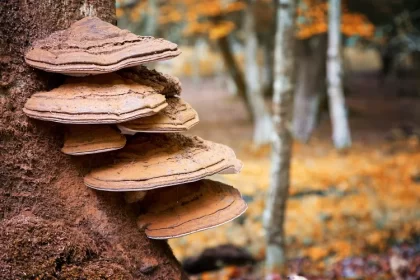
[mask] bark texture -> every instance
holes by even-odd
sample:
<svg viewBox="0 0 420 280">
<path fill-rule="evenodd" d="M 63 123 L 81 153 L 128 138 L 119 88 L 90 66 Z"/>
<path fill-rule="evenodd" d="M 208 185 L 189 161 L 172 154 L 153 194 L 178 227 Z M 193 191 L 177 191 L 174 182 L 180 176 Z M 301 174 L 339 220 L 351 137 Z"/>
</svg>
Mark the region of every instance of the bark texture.
<svg viewBox="0 0 420 280">
<path fill-rule="evenodd" d="M 304 40 L 298 41 L 297 68 L 297 81 L 294 102 L 293 131 L 294 138 L 303 142 L 307 142 L 318 123 L 320 109 L 322 101 L 326 95 L 326 64 L 327 36 L 321 35 Z"/>
<path fill-rule="evenodd" d="M 255 0 L 248 0 L 248 5 L 245 17 L 245 30 L 247 35 L 245 51 L 246 79 L 246 93 L 251 106 L 252 112 L 254 119 L 254 134 L 253 139 L 255 144 L 259 145 L 267 143 L 271 140 L 272 130 L 273 132 L 271 117 L 269 112 L 267 109 L 265 104 L 262 86 L 260 80 L 259 69 L 257 59 L 258 45 L 255 27 L 255 22 L 253 10 L 255 4 Z"/>
<path fill-rule="evenodd" d="M 347 117 L 347 113 L 343 89 L 342 76 L 342 60 L 340 51 L 341 43 L 341 0 L 329 0 L 329 22 L 328 37 L 329 41 L 328 50 L 327 73 L 330 118 L 332 123 L 333 138 L 334 144 L 337 149 L 342 149 L 351 146 L 351 141 L 350 130 Z"/>
<path fill-rule="evenodd" d="M 279 272 L 286 261 L 285 240 L 284 224 L 287 198 L 288 198 L 289 184 L 290 163 L 292 148 L 292 116 L 294 84 L 295 60 L 295 27 L 296 5 L 295 0 L 278 0 L 277 5 L 277 29 L 275 41 L 275 63 L 274 74 L 275 76 L 273 102 L 273 118 L 275 133 L 273 136 L 272 151 L 272 166 L 270 187 L 264 217 L 264 222 L 266 230 L 267 247 L 266 252 L 266 271 L 268 275 L 267 279 L 271 279 L 269 276 Z"/>
<path fill-rule="evenodd" d="M 106 21 L 115 23 L 115 4 L 113 0 L 66 0 L 56 1 L 4 0 L 0 5 L 0 192 L 0 274 L 2 279 L 181 279 L 185 277 L 166 242 L 149 240 L 136 226 L 137 207 L 125 204 L 122 194 L 92 191 L 83 185 L 83 177 L 92 167 L 112 161 L 112 153 L 93 156 L 70 157 L 59 152 L 63 142 L 63 125 L 31 120 L 24 115 L 22 108 L 27 98 L 36 91 L 51 89 L 63 82 L 64 76 L 35 70 L 26 65 L 23 58 L 24 53 L 33 41 L 47 36 L 54 31 L 66 28 L 73 22 L 86 16 L 97 16 Z"/>
</svg>

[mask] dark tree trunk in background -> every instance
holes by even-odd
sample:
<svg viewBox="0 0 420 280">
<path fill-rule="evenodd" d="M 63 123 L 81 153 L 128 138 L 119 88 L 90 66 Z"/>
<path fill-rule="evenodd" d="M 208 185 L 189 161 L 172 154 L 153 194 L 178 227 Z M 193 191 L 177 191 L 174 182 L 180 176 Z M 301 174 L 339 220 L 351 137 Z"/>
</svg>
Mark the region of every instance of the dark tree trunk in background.
<svg viewBox="0 0 420 280">
<path fill-rule="evenodd" d="M 413 55 L 413 62 L 415 74 L 416 84 L 416 95 L 419 96 L 420 96 L 420 52 L 414 52 Z"/>
<path fill-rule="evenodd" d="M 264 95 L 271 98 L 273 96 L 274 74 L 274 53 L 275 43 L 276 22 L 277 21 L 273 20 L 268 29 L 263 32 L 262 42 L 264 62 L 262 66 L 263 67 L 262 72 L 262 84 L 264 92 Z M 273 18 L 275 18 L 275 12 L 273 12 Z"/>
<path fill-rule="evenodd" d="M 252 107 L 246 93 L 246 86 L 243 73 L 242 72 L 234 56 L 227 36 L 217 39 L 217 41 L 222 55 L 226 70 L 233 80 L 236 86 L 237 92 L 244 102 L 252 119 L 254 117 Z"/>
<path fill-rule="evenodd" d="M 318 122 L 322 100 L 326 98 L 326 75 L 327 39 L 327 35 L 321 35 L 305 40 L 300 40 L 298 44 L 297 65 L 297 79 L 294 103 L 293 130 L 295 139 L 305 142 L 308 141 Z"/>
<path fill-rule="evenodd" d="M 71 0 L 53 1 L 41 0 L 35 1 L 3 0 L 0 5 L 0 189 L 0 279 L 181 279 L 182 271 L 166 242 L 149 240 L 136 226 L 137 210 L 126 205 L 121 194 L 94 191 L 84 186 L 83 177 L 92 167 L 112 161 L 112 153 L 97 156 L 69 157 L 60 152 L 63 135 L 63 126 L 47 122 L 29 120 L 22 111 L 25 101 L 36 91 L 49 89 L 64 80 L 62 76 L 32 69 L 24 63 L 24 52 L 33 41 L 47 36 L 57 30 L 67 28 L 72 22 L 88 15 L 95 15 L 109 22 L 115 22 L 115 3 L 111 0 Z"/>
</svg>

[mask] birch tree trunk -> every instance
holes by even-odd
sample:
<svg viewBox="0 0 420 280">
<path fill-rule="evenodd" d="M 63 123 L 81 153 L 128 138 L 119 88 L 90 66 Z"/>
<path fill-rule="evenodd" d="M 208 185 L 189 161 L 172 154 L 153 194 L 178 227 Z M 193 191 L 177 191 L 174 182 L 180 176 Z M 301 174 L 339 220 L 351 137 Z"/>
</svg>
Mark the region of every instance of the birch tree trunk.
<svg viewBox="0 0 420 280">
<path fill-rule="evenodd" d="M 341 45 L 341 0 L 329 0 L 329 25 L 328 34 L 329 40 L 328 53 L 327 70 L 328 92 L 329 99 L 330 117 L 332 125 L 333 136 L 332 136 L 334 144 L 337 149 L 342 149 L 351 146 L 351 138 L 343 89 L 342 78 L 342 62 L 340 49 Z"/>
<path fill-rule="evenodd" d="M 97 16 L 105 21 L 115 23 L 115 0 L 40 0 L 36 1 L 2 0 L 0 6 L 0 249 L 0 279 L 182 279 L 187 279 L 165 241 L 154 241 L 147 238 L 144 232 L 138 229 L 136 223 L 138 209 L 126 205 L 122 194 L 96 191 L 85 187 L 82 177 L 93 167 L 109 163 L 112 158 L 109 153 L 94 156 L 70 157 L 59 152 L 63 142 L 64 126 L 50 122 L 37 121 L 27 118 L 21 109 L 26 101 L 34 92 L 48 90 L 63 83 L 63 75 L 48 73 L 29 67 L 24 60 L 24 53 L 35 40 L 44 38 L 53 32 L 67 28 L 75 21 L 87 16 Z"/>
<path fill-rule="evenodd" d="M 271 277 L 280 272 L 286 261 L 285 238 L 284 226 L 286 205 L 289 189 L 289 184 L 290 164 L 292 148 L 292 120 L 295 64 L 295 32 L 296 0 L 278 0 L 276 7 L 277 11 L 276 15 L 277 27 L 275 43 L 274 92 L 273 99 L 273 120 L 275 132 L 272 145 L 272 162 L 271 179 L 264 217 L 264 224 L 266 231 L 266 240 L 267 244 L 266 255 L 266 265 L 267 279 L 271 279 Z"/>
<path fill-rule="evenodd" d="M 254 132 L 253 139 L 255 144 L 260 145 L 270 142 L 273 129 L 271 117 L 269 112 L 266 107 L 263 92 L 262 85 L 260 81 L 259 69 L 257 60 L 258 46 L 255 27 L 255 21 L 253 11 L 255 4 L 255 0 L 247 0 L 248 4 L 245 17 L 245 31 L 247 35 L 246 39 L 245 56 L 246 76 L 245 74 L 246 82 L 246 93 L 251 106 L 254 123 Z"/>
</svg>

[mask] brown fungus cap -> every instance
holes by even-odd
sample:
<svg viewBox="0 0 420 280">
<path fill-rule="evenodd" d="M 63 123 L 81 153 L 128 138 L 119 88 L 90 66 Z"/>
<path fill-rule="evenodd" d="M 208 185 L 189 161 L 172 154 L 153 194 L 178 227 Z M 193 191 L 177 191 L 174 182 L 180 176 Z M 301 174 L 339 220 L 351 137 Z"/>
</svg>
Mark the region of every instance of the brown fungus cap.
<svg viewBox="0 0 420 280">
<path fill-rule="evenodd" d="M 126 139 L 124 135 L 122 135 L 116 130 L 107 125 L 70 125 L 65 135 L 64 145 L 61 151 L 66 154 L 73 155 L 82 155 L 99 153 L 111 151 L 120 149 L 124 147 L 126 143 Z"/>
<path fill-rule="evenodd" d="M 48 92 L 38 92 L 31 96 L 26 103 L 23 110 L 29 117 L 49 121 L 74 124 L 105 124 L 118 123 L 155 114 L 167 106 L 166 99 L 155 89 L 149 86 L 136 83 L 131 80 L 125 79 L 114 73 L 109 74 L 80 78 L 68 78 L 65 84 Z"/>
<path fill-rule="evenodd" d="M 55 32 L 45 39 L 39 40 L 33 43 L 32 48 L 25 54 L 25 61 L 33 67 L 49 72 L 53 72 L 77 76 L 93 75 L 113 72 L 120 69 L 154 61 L 163 60 L 178 56 L 180 53 L 176 44 L 170 42 L 163 39 L 158 39 L 146 36 L 138 36 L 126 30 L 121 29 L 96 17 L 87 17 L 73 23 L 68 29 Z"/>
<path fill-rule="evenodd" d="M 176 96 L 181 94 L 182 87 L 181 83 L 178 78 L 171 76 L 167 74 L 163 74 L 155 70 L 151 70 L 141 64 L 140 66 L 128 68 L 118 71 L 118 74 L 127 79 L 129 79 L 142 84 L 150 86 L 157 89 L 160 93 L 168 97 Z"/>
<path fill-rule="evenodd" d="M 118 127 L 123 134 L 128 134 L 132 135 L 138 132 L 152 132 L 156 133 L 167 132 L 182 132 L 188 130 L 199 122 L 198 114 L 190 105 L 181 99 L 176 97 L 166 99 L 168 106 L 158 113 L 152 116 L 143 118 L 136 119 L 131 121 L 119 124 Z"/>
<path fill-rule="evenodd" d="M 171 134 L 139 134 L 133 137 L 123 150 L 118 152 L 115 163 L 104 167 L 95 169 L 85 176 L 84 181 L 87 186 L 95 189 L 109 191 L 142 191 L 196 181 L 233 167 L 234 162 L 239 162 L 234 153 L 229 147 L 208 141 L 205 141 L 198 137 L 190 137 L 175 133 Z"/>
<path fill-rule="evenodd" d="M 154 239 L 165 239 L 179 237 L 218 226 L 235 219 L 246 211 L 247 207 L 246 203 L 242 198 L 238 190 L 228 185 L 222 183 L 209 180 L 202 180 L 192 183 L 180 185 L 149 191 L 142 202 L 145 206 L 146 212 L 138 218 L 138 226 L 143 229 L 148 237 Z"/>
</svg>

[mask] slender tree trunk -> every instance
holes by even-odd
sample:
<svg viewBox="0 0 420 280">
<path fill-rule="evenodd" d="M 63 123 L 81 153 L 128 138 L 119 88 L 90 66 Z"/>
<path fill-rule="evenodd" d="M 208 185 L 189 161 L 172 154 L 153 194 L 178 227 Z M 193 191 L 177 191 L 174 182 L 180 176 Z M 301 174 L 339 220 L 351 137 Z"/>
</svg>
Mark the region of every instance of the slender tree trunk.
<svg viewBox="0 0 420 280">
<path fill-rule="evenodd" d="M 0 279 L 177 279 L 186 278 L 166 242 L 149 240 L 136 226 L 137 209 L 126 205 L 122 194 L 94 191 L 84 186 L 83 177 L 91 168 L 109 162 L 114 156 L 110 153 L 94 156 L 70 157 L 59 152 L 63 142 L 63 125 L 28 119 L 22 111 L 25 101 L 36 91 L 47 90 L 57 86 L 62 82 L 63 76 L 33 69 L 24 63 L 24 53 L 34 40 L 43 38 L 55 31 L 66 28 L 73 22 L 86 16 L 97 16 L 106 21 L 115 23 L 115 2 L 111 0 L 41 0 L 35 1 L 3 0 L 0 5 L 0 246 Z"/>
<path fill-rule="evenodd" d="M 328 32 L 329 40 L 327 70 L 328 92 L 329 99 L 330 117 L 332 123 L 333 139 L 335 147 L 341 149 L 351 146 L 351 139 L 350 130 L 347 117 L 347 112 L 343 90 L 342 77 L 342 62 L 340 49 L 341 45 L 341 0 L 329 0 L 329 28 Z"/>
<path fill-rule="evenodd" d="M 254 118 L 253 113 L 252 107 L 246 93 L 246 86 L 243 74 L 233 54 L 230 46 L 229 41 L 227 36 L 217 39 L 222 56 L 226 69 L 231 77 L 235 83 L 238 93 L 244 102 L 249 114 L 252 119 Z"/>
<path fill-rule="evenodd" d="M 273 52 L 274 47 L 272 42 L 264 42 L 263 48 L 263 52 L 264 62 L 262 72 L 262 76 L 264 95 L 271 98 L 273 94 L 274 74 L 274 50 Z M 274 31 L 272 35 L 270 36 L 275 36 Z"/>
<path fill-rule="evenodd" d="M 272 147 L 272 161 L 271 180 L 264 217 L 264 223 L 266 230 L 266 240 L 267 244 L 266 255 L 266 271 L 268 275 L 267 279 L 279 272 L 286 261 L 285 240 L 284 224 L 287 198 L 288 198 L 289 186 L 290 163 L 292 148 L 292 114 L 293 102 L 295 62 L 295 30 L 296 0 L 278 0 L 276 10 L 277 28 L 275 42 L 275 67 L 274 73 L 275 77 L 273 101 L 273 119 L 275 131 Z"/>
<path fill-rule="evenodd" d="M 413 57 L 414 71 L 416 79 L 416 87 L 415 92 L 416 96 L 420 96 L 420 51 L 415 51 L 417 52 L 413 52 Z"/>
<path fill-rule="evenodd" d="M 326 94 L 326 75 L 327 41 L 327 36 L 321 35 L 305 40 L 299 41 L 298 53 L 297 57 L 298 61 L 297 66 L 297 79 L 294 103 L 293 130 L 294 138 L 303 142 L 307 142 L 318 123 L 321 104 L 322 100 Z"/>
<path fill-rule="evenodd" d="M 276 27 L 276 23 L 274 19 L 273 22 L 270 26 L 268 30 L 264 32 L 263 41 L 263 52 L 264 62 L 262 72 L 263 73 L 262 77 L 264 93 L 265 96 L 272 98 L 273 94 L 274 76 L 274 42 Z M 273 18 L 275 18 L 274 11 L 273 12 Z"/>
<path fill-rule="evenodd" d="M 248 0 L 248 5 L 245 18 L 245 30 L 247 34 L 245 53 L 246 75 L 246 83 L 247 87 L 246 92 L 252 108 L 252 114 L 254 117 L 254 135 L 253 139 L 255 144 L 259 145 L 267 143 L 271 140 L 272 130 L 273 132 L 272 122 L 270 114 L 266 107 L 259 75 L 259 69 L 257 60 L 258 44 L 255 29 L 255 21 L 253 11 L 255 0 Z"/>
</svg>

